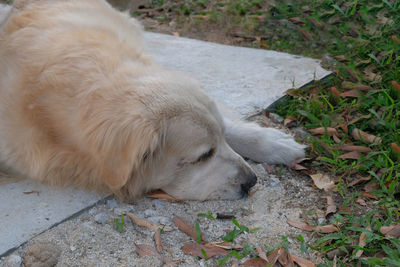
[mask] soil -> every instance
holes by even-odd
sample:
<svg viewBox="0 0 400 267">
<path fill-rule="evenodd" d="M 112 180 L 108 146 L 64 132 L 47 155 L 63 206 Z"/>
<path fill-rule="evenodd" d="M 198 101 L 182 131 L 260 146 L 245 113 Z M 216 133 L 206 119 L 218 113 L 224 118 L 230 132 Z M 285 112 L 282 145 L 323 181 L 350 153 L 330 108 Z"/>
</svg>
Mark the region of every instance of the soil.
<svg viewBox="0 0 400 267">
<path fill-rule="evenodd" d="M 228 229 L 232 230 L 234 225 L 231 220 L 213 220 L 203 217 L 198 217 L 197 214 L 210 211 L 214 214 L 221 213 L 234 215 L 241 224 L 251 228 L 259 228 L 256 232 L 242 234 L 235 239 L 234 243 L 243 244 L 245 240 L 254 247 L 274 248 L 282 244 L 282 236 L 287 237 L 289 242 L 289 252 L 295 255 L 310 259 L 315 263 L 321 263 L 321 256 L 309 250 L 302 254 L 297 236 L 300 234 L 305 238 L 306 242 L 313 238 L 313 235 L 290 226 L 286 222 L 287 218 L 294 220 L 300 220 L 301 214 L 312 214 L 312 221 L 323 223 L 325 202 L 321 197 L 322 193 L 313 187 L 311 179 L 306 176 L 282 166 L 273 166 L 275 173 L 268 173 L 262 164 L 251 163 L 259 178 L 257 184 L 254 188 L 250 197 L 235 201 L 187 201 L 179 203 L 166 202 L 161 200 L 144 197 L 131 204 L 121 203 L 111 197 L 75 218 L 59 225 L 34 238 L 7 258 L 0 259 L 0 266 L 13 266 L 8 264 L 9 258 L 22 257 L 24 266 L 161 266 L 165 265 L 156 257 L 139 257 L 136 251 L 136 245 L 145 244 L 155 247 L 154 231 L 135 224 L 126 216 L 122 234 L 117 229 L 113 220 L 128 211 L 151 222 L 172 227 L 173 231 L 166 231 L 161 234 L 161 239 L 164 245 L 172 251 L 163 250 L 163 255 L 173 261 L 181 261 L 178 266 L 216 266 L 217 260 L 223 257 L 215 257 L 206 261 L 183 253 L 181 247 L 194 240 L 176 228 L 172 220 L 175 216 L 180 216 L 193 225 L 197 219 L 207 242 L 220 241 Z M 263 116 L 254 119 L 264 125 L 282 127 Z M 239 266 L 250 257 L 257 256 L 256 250 L 243 260 L 234 260 L 228 266 L 235 263 Z"/>
</svg>

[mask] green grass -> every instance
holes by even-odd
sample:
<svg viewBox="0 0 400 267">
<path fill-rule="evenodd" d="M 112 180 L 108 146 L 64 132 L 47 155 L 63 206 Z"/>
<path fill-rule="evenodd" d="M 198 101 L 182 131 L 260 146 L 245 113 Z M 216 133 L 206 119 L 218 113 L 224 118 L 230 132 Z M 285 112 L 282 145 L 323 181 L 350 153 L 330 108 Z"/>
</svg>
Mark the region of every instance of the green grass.
<svg viewBox="0 0 400 267">
<path fill-rule="evenodd" d="M 321 136 L 315 135 L 306 140 L 312 148 L 310 153 L 317 158 L 311 167 L 318 167 L 329 171 L 338 180 L 337 189 L 344 205 L 351 208 L 353 212 L 342 211 L 333 215 L 329 222 L 339 226 L 339 232 L 320 236 L 313 243 L 305 244 L 303 237 L 298 237 L 303 251 L 309 248 L 316 250 L 326 256 L 335 249 L 345 251 L 337 257 L 337 265 L 342 266 L 353 265 L 359 262 L 366 266 L 399 266 L 400 256 L 400 248 L 398 239 L 386 237 L 379 232 L 380 226 L 400 223 L 400 170 L 398 147 L 400 142 L 400 1 L 396 0 L 374 1 L 370 0 L 358 1 L 307 0 L 303 1 L 246 1 L 239 0 L 217 1 L 193 1 L 169 2 L 169 12 L 164 12 L 162 22 L 177 21 L 176 30 L 181 33 L 218 28 L 228 37 L 233 28 L 238 33 L 230 36 L 242 38 L 239 45 L 270 49 L 319 58 L 324 58 L 325 65 L 334 70 L 335 76 L 301 89 L 293 88 L 285 100 L 276 106 L 276 113 L 285 118 L 290 117 L 296 120 L 306 129 L 321 127 L 331 127 L 336 129 L 338 133 L 337 139 L 326 134 Z M 352 186 L 348 185 L 358 178 L 357 174 L 369 178 L 378 185 L 372 193 L 379 199 L 375 201 L 368 201 L 368 207 L 361 207 L 355 202 L 363 190 L 365 182 Z M 340 159 L 345 152 L 339 148 L 343 143 L 371 148 L 371 152 L 359 154 L 360 159 Z M 382 138 L 382 142 L 368 143 L 365 139 L 357 140 L 351 134 L 354 128 Z M 360 84 L 369 86 L 368 90 L 354 91 L 360 97 L 343 97 L 339 95 Z M 362 232 L 367 236 L 365 248 L 361 248 L 357 244 Z M 332 266 L 333 261 L 325 257 L 325 266 Z M 355 256 L 360 248 L 364 251 L 361 258 Z M 236 227 L 230 234 L 233 236 L 241 230 Z M 384 253 L 384 259 L 377 256 L 379 251 Z"/>
</svg>

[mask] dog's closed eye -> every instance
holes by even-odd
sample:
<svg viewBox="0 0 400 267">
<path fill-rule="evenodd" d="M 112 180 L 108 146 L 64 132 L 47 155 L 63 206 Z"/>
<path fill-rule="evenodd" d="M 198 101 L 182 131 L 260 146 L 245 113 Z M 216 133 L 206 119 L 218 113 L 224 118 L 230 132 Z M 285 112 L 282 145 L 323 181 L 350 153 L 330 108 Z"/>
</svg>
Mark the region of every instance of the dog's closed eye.
<svg viewBox="0 0 400 267">
<path fill-rule="evenodd" d="M 211 158 L 215 153 L 215 148 L 211 148 L 210 150 L 204 153 L 194 162 L 193 163 L 193 164 L 206 161 L 207 160 Z"/>
</svg>

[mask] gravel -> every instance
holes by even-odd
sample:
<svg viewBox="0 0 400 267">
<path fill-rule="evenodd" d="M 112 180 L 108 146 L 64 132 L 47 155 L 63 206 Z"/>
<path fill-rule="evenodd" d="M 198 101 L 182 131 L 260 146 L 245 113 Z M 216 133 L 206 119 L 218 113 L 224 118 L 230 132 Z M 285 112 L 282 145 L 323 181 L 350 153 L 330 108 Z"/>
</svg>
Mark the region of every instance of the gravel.
<svg viewBox="0 0 400 267">
<path fill-rule="evenodd" d="M 161 237 L 163 245 L 172 251 L 163 250 L 162 255 L 173 261 L 182 260 L 179 266 L 213 266 L 219 258 L 206 260 L 199 260 L 182 252 L 181 247 L 193 240 L 185 234 L 178 230 L 171 220 L 176 216 L 183 217 L 186 221 L 193 224 L 198 221 L 201 229 L 207 241 L 220 241 L 225 234 L 227 229 L 232 230 L 234 225 L 230 219 L 221 219 L 213 220 L 203 217 L 198 217 L 197 214 L 202 213 L 212 212 L 214 216 L 218 213 L 235 215 L 239 223 L 248 227 L 260 229 L 251 233 L 239 235 L 234 241 L 240 245 L 245 241 L 254 247 L 267 246 L 267 250 L 282 243 L 282 236 L 290 237 L 289 252 L 302 257 L 312 259 L 316 264 L 319 256 L 308 251 L 304 255 L 300 251 L 300 244 L 296 236 L 301 233 L 306 240 L 312 238 L 311 234 L 290 226 L 286 223 L 286 219 L 299 220 L 302 212 L 313 210 L 307 214 L 316 214 L 315 222 L 324 213 L 321 199 L 318 191 L 312 187 L 312 182 L 310 178 L 288 169 L 284 167 L 280 168 L 275 166 L 277 173 L 269 174 L 265 169 L 252 165 L 259 178 L 250 197 L 244 199 L 232 201 L 187 201 L 176 203 L 165 202 L 144 197 L 136 200 L 134 204 L 122 203 L 114 199 L 108 200 L 70 220 L 63 223 L 39 235 L 17 250 L 10 256 L 0 259 L 0 266 L 19 266 L 18 259 L 23 259 L 25 266 L 159 266 L 163 265 L 158 258 L 149 256 L 140 258 L 136 252 L 136 245 L 144 244 L 154 246 L 154 231 L 137 225 L 126 216 L 122 234 L 116 229 L 113 220 L 128 211 L 138 216 L 155 223 L 171 226 L 174 230 L 162 232 Z M 240 266 L 247 258 L 235 262 Z M 257 252 L 253 252 L 250 256 L 255 256 Z M 45 265 L 33 265 L 38 262 Z M 9 265 L 15 261 L 17 265 Z"/>
</svg>

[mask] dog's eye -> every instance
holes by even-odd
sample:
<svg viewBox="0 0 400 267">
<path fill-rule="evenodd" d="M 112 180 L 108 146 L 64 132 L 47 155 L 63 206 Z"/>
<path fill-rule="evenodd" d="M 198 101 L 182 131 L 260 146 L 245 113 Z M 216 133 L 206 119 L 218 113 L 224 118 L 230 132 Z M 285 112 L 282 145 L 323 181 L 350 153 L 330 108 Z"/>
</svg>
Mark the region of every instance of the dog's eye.
<svg viewBox="0 0 400 267">
<path fill-rule="evenodd" d="M 204 153 L 194 162 L 192 163 L 197 163 L 205 161 L 209 159 L 213 156 L 215 152 L 215 148 L 211 148 L 210 150 Z"/>
</svg>

